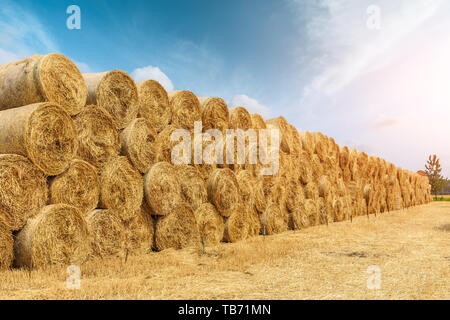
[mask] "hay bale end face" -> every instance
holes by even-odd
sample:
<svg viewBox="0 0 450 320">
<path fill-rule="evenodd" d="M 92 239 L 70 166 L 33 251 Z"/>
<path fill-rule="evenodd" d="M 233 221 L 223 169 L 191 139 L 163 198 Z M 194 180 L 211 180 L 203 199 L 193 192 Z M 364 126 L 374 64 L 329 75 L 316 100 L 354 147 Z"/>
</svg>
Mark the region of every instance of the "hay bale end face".
<svg viewBox="0 0 450 320">
<path fill-rule="evenodd" d="M 203 203 L 207 202 L 208 198 L 205 182 L 195 167 L 188 165 L 179 165 L 174 167 L 176 168 L 181 187 L 182 194 L 186 203 L 187 203 L 191 206 L 193 211 L 197 210 Z"/>
<path fill-rule="evenodd" d="M 268 235 L 272 235 L 284 232 L 288 230 L 288 219 L 284 215 L 278 204 L 271 204 L 261 216 L 262 232 Z"/>
<path fill-rule="evenodd" d="M 0 111 L 0 154 L 19 154 L 27 157 L 40 169 L 49 176 L 58 175 L 67 169 L 76 152 L 76 132 L 74 124 L 68 113 L 59 106 L 53 103 L 46 102 L 44 103 L 39 103 L 2 111 Z"/>
<path fill-rule="evenodd" d="M 218 244 L 223 238 L 225 228 L 223 219 L 212 204 L 208 203 L 203 203 L 194 213 L 196 220 L 201 240 L 205 242 L 205 245 L 211 245 Z"/>
<path fill-rule="evenodd" d="M 23 156 L 11 154 L 12 155 L 0 155 L 0 219 L 3 218 L 4 222 L 13 230 L 20 230 L 25 224 L 27 220 L 37 214 L 46 203 L 48 196 L 47 181 L 44 173 Z"/>
<path fill-rule="evenodd" d="M 207 186 L 208 198 L 211 203 L 215 205 L 220 214 L 225 217 L 229 217 L 238 207 L 240 203 L 239 186 L 238 182 L 234 173 L 228 168 L 222 169 L 216 169 L 211 175 L 207 182 Z"/>
<path fill-rule="evenodd" d="M 225 218 L 224 238 L 222 239 L 226 242 L 234 243 L 248 238 L 249 228 L 247 217 L 244 211 L 242 206 L 240 205 L 238 209 L 233 212 L 229 217 Z"/>
<path fill-rule="evenodd" d="M 85 106 L 87 97 L 87 92 L 86 85 L 80 72 L 77 67 L 71 60 L 60 54 L 54 53 L 46 55 L 37 55 L 15 62 L 4 65 L 0 65 L 0 110 L 8 109 L 27 105 L 40 102 L 51 102 L 62 106 L 68 114 L 75 115 L 82 111 Z"/>
<path fill-rule="evenodd" d="M 68 170 L 60 175 L 53 178 L 49 181 L 50 204 L 55 204 L 62 203 L 71 205 L 79 209 L 83 216 L 84 216 L 96 208 L 99 201 L 100 191 L 100 186 L 97 169 L 87 162 L 82 160 L 75 159 L 72 162 Z"/>
<path fill-rule="evenodd" d="M 90 253 L 89 234 L 87 225 L 79 210 L 72 206 L 63 204 L 45 206 L 38 215 L 28 221 L 26 225 L 18 234 L 14 243 L 15 251 L 15 266 L 20 267 L 38 268 L 50 265 L 81 264 L 86 261 Z"/>
<path fill-rule="evenodd" d="M 88 95 L 87 100 L 87 104 L 92 104 L 103 108 L 114 118 L 117 129 L 124 129 L 132 120 L 136 118 L 139 110 L 138 90 L 134 81 L 126 72 L 118 70 L 108 71 L 109 72 L 90 74 L 83 74 L 83 76 L 87 86 Z"/>
<path fill-rule="evenodd" d="M 137 213 L 135 217 L 129 221 L 125 222 L 126 242 L 126 248 L 131 252 L 137 254 L 145 254 L 151 252 L 154 244 L 154 222 L 147 207 L 143 205 Z"/>
<path fill-rule="evenodd" d="M 200 103 L 197 97 L 190 91 L 184 90 L 186 91 L 174 91 L 168 92 L 169 97 L 169 101 L 172 111 L 172 125 L 177 129 L 183 129 L 192 130 L 194 127 L 194 121 L 201 121 L 202 117 L 202 112 L 201 108 Z"/>
<path fill-rule="evenodd" d="M 117 214 L 121 219 L 125 221 L 134 217 L 141 205 L 143 197 L 143 190 L 142 177 L 136 169 L 134 168 L 126 157 L 118 157 L 109 161 L 102 169 L 100 175 L 100 196 L 99 207 L 105 209 L 109 209 Z"/>
<path fill-rule="evenodd" d="M 9 268 L 12 264 L 14 259 L 14 255 L 13 244 L 14 243 L 13 236 L 8 225 L 6 223 L 2 218 L 1 209 L 0 210 L 0 271 Z"/>
<path fill-rule="evenodd" d="M 215 97 L 207 97 L 203 98 L 199 98 L 200 103 L 202 108 L 202 118 L 203 132 L 212 129 L 217 129 L 224 134 L 229 127 L 229 111 L 227 105 L 223 99 Z"/>
</svg>

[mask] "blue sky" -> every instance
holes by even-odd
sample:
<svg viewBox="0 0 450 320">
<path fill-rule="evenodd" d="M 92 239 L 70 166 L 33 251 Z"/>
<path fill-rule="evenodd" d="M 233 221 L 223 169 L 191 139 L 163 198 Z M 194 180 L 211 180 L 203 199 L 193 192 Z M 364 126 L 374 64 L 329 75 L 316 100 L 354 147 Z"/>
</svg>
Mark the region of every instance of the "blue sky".
<svg viewBox="0 0 450 320">
<path fill-rule="evenodd" d="M 138 79 L 151 77 L 160 81 L 169 89 L 188 89 L 200 96 L 221 96 L 231 105 L 243 105 L 253 112 L 260 112 L 267 118 L 283 115 L 299 129 L 322 132 L 335 138 L 339 144 L 358 148 L 412 170 L 422 169 L 428 154 L 437 153 L 442 159 L 446 175 L 450 176 L 449 124 L 450 106 L 450 2 L 443 0 L 369 0 L 326 0 L 310 1 L 288 0 L 262 0 L 118 1 L 111 0 L 79 1 L 2 1 L 0 11 L 0 63 L 12 61 L 37 53 L 60 52 L 74 60 L 83 72 L 98 72 L 113 69 L 123 69 Z M 81 8 L 81 30 L 68 30 L 66 8 L 73 3 Z M 367 27 L 368 19 L 373 18 L 373 4 L 379 9 L 379 28 Z"/>
</svg>

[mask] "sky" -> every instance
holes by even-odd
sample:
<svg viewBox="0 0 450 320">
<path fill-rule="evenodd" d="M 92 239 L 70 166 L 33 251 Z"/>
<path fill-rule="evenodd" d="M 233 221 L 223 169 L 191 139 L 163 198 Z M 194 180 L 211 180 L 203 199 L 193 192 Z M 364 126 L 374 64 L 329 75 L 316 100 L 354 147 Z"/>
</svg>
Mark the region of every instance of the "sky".
<svg viewBox="0 0 450 320">
<path fill-rule="evenodd" d="M 266 119 L 282 115 L 300 130 L 320 131 L 334 138 L 338 144 L 354 147 L 413 171 L 422 170 L 429 154 L 436 154 L 440 157 L 444 175 L 450 178 L 450 0 L 309 0 L 240 0 L 138 1 L 98 0 L 94 1 L 60 0 L 18 1 L 0 0 L 0 64 L 18 60 L 39 53 L 59 52 L 73 60 L 83 73 L 120 69 L 128 72 L 135 80 L 156 79 L 168 90 L 191 90 L 198 96 L 220 96 L 231 106 L 244 106 L 251 112 L 258 112 Z M 73 12 L 66 13 L 70 4 L 80 7 L 80 29 L 69 29 L 66 22 Z"/>
</svg>

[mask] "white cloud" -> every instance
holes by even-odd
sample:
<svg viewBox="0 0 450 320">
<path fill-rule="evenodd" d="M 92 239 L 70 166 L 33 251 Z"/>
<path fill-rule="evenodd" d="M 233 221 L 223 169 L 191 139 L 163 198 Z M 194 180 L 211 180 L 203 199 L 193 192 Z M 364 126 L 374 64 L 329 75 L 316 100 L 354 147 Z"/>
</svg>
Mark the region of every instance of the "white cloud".
<svg viewBox="0 0 450 320">
<path fill-rule="evenodd" d="M 159 82 L 167 91 L 173 91 L 174 87 L 172 82 L 167 75 L 163 72 L 157 67 L 151 66 L 145 66 L 147 67 L 139 68 L 135 69 L 131 74 L 135 81 L 137 82 L 145 80 L 155 80 Z"/>
<path fill-rule="evenodd" d="M 265 119 L 271 115 L 271 112 L 269 108 L 261 104 L 255 99 L 251 98 L 246 95 L 242 94 L 241 94 L 239 95 L 234 96 L 229 104 L 230 107 L 236 107 L 240 106 L 244 107 L 251 113 L 258 113 L 262 115 Z"/>
<path fill-rule="evenodd" d="M 75 60 L 71 59 L 77 66 L 81 73 L 92 73 L 92 71 L 88 64 L 83 62 L 79 62 Z"/>
</svg>

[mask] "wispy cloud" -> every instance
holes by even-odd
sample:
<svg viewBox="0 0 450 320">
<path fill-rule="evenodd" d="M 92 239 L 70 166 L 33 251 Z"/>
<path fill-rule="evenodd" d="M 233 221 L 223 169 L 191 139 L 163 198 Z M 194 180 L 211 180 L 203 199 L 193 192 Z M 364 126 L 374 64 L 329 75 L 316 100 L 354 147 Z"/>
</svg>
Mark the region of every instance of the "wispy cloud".
<svg viewBox="0 0 450 320">
<path fill-rule="evenodd" d="M 134 70 L 131 74 L 135 81 L 137 82 L 145 80 L 155 80 L 159 82 L 167 91 L 172 91 L 174 90 L 174 86 L 172 82 L 167 75 L 163 72 L 157 67 L 153 66 L 145 66 L 147 67 L 138 68 Z"/>
<path fill-rule="evenodd" d="M 265 118 L 269 117 L 271 114 L 271 112 L 269 108 L 261 104 L 255 99 L 251 98 L 246 95 L 242 94 L 233 97 L 229 104 L 230 107 L 236 107 L 240 106 L 244 107 L 251 113 L 258 113 Z"/>
</svg>

